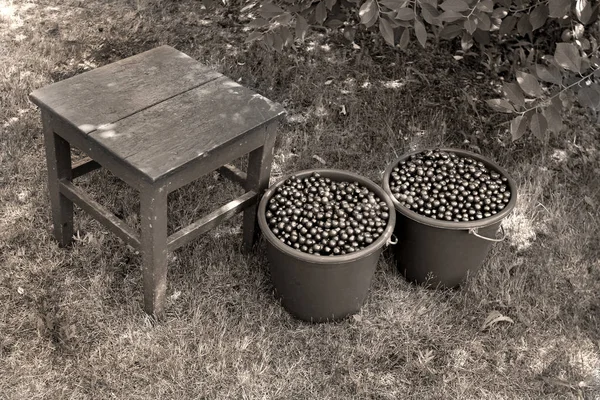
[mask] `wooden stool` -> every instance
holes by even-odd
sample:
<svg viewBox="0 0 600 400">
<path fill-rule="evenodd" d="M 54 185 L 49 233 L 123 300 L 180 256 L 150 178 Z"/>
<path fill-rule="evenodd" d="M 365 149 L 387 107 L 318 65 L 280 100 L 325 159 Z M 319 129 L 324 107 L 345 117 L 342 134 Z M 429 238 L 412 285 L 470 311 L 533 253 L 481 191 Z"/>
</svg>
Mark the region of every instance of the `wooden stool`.
<svg viewBox="0 0 600 400">
<path fill-rule="evenodd" d="M 187 243 L 243 210 L 243 242 L 246 249 L 252 248 L 257 233 L 256 216 L 258 200 L 268 185 L 278 121 L 285 113 L 281 106 L 213 71 L 183 53 L 168 46 L 163 46 L 33 91 L 29 98 L 41 109 L 47 160 L 49 185 L 55 236 L 61 246 L 67 246 L 73 237 L 73 202 L 142 253 L 145 311 L 158 317 L 163 313 L 167 279 L 167 253 Z M 167 236 L 167 194 L 217 169 L 226 177 L 241 184 L 247 193 L 190 225 Z M 102 166 L 140 192 L 141 231 L 140 235 L 74 184 L 71 180 Z M 71 144 L 90 156 L 87 162 L 71 165 Z M 227 164 L 249 152 L 247 174 Z"/>
</svg>

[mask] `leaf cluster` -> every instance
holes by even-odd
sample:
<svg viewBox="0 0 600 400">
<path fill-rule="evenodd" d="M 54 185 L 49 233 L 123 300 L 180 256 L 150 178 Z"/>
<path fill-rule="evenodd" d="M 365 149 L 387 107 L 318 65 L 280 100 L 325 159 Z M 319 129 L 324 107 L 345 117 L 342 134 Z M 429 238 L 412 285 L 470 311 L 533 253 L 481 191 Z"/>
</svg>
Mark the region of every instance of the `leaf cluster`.
<svg viewBox="0 0 600 400">
<path fill-rule="evenodd" d="M 548 131 L 561 132 L 563 107 L 575 101 L 597 116 L 600 109 L 600 71 L 599 44 L 597 40 L 599 5 L 591 0 L 285 0 L 277 5 L 267 0 L 262 3 L 251 3 L 243 12 L 257 7 L 255 17 L 248 25 L 252 30 L 247 41 L 258 41 L 277 51 L 303 42 L 311 28 L 321 27 L 331 31 L 340 30 L 349 42 L 353 42 L 358 28 L 376 31 L 387 44 L 402 51 L 407 49 L 411 41 L 415 40 L 424 48 L 442 40 L 460 40 L 460 48 L 454 58 L 460 60 L 467 56 L 483 57 L 482 63 L 492 69 L 501 61 L 495 55 L 495 49 L 508 43 L 514 61 L 510 68 L 510 75 L 515 81 L 503 83 L 499 91 L 502 97 L 486 101 L 493 110 L 514 115 L 509 125 L 512 137 L 515 141 L 530 131 L 543 142 Z M 547 32 L 557 29 L 562 31 L 559 41 Z M 472 51 L 475 46 L 480 52 Z"/>
</svg>

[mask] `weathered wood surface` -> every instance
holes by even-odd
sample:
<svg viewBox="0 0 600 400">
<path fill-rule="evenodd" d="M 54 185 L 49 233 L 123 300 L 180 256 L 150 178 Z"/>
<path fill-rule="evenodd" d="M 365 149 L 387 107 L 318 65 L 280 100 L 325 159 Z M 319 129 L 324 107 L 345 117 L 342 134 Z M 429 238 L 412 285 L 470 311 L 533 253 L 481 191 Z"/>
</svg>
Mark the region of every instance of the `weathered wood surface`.
<svg viewBox="0 0 600 400">
<path fill-rule="evenodd" d="M 101 168 L 101 165 L 97 162 L 88 157 L 80 160 L 72 165 L 72 178 L 74 179 L 78 177 L 82 176 L 88 173 Z"/>
<path fill-rule="evenodd" d="M 137 233 L 124 222 L 103 206 L 96 202 L 91 196 L 71 182 L 66 180 L 59 181 L 59 188 L 61 193 L 78 206 L 134 248 L 140 250 L 140 244 Z"/>
<path fill-rule="evenodd" d="M 188 243 L 196 238 L 212 229 L 221 223 L 231 218 L 241 211 L 258 202 L 257 193 L 253 191 L 249 191 L 219 208 L 188 226 L 183 228 L 169 236 L 167 246 L 170 252 Z"/>
<path fill-rule="evenodd" d="M 247 190 L 252 190 L 258 193 L 259 198 L 267 188 L 269 184 L 270 175 L 276 138 L 277 128 L 276 123 L 272 123 L 264 127 L 266 134 L 263 146 L 253 151 L 249 154 L 246 185 Z M 243 219 L 243 233 L 244 251 L 249 252 L 255 243 L 259 232 L 257 215 L 258 203 L 257 203 L 245 209 Z"/>
<path fill-rule="evenodd" d="M 143 188 L 140 194 L 141 251 L 142 259 L 144 294 L 144 308 L 147 313 L 161 319 L 163 314 L 167 284 L 167 191 L 162 187 L 153 185 Z"/>
<path fill-rule="evenodd" d="M 81 74 L 36 90 L 30 96 L 31 100 L 40 107 L 62 117 L 85 133 L 89 133 L 104 125 L 113 123 L 179 94 L 223 76 L 170 46 L 162 46 L 151 50 Z"/>
<path fill-rule="evenodd" d="M 48 185 L 52 210 L 53 228 L 54 235 L 60 246 L 65 247 L 71 243 L 73 234 L 73 203 L 60 192 L 59 181 L 63 179 L 68 180 L 72 179 L 70 143 L 55 133 L 54 124 L 54 120 L 50 114 L 43 111 L 42 116 L 46 154 L 48 178 Z"/>
<path fill-rule="evenodd" d="M 217 170 L 223 177 L 239 184 L 245 188 L 246 184 L 247 174 L 243 171 L 231 164 L 225 164 Z"/>
<path fill-rule="evenodd" d="M 151 181 L 155 181 L 167 174 L 172 174 L 195 159 L 210 157 L 213 151 L 223 146 L 227 146 L 252 130 L 284 114 L 284 110 L 277 104 L 227 78 L 223 77 L 164 101 L 117 122 L 108 127 L 93 132 L 88 136 L 116 155 L 117 158 L 126 160 L 131 166 L 145 174 Z M 232 158 L 223 161 L 229 162 Z"/>
</svg>

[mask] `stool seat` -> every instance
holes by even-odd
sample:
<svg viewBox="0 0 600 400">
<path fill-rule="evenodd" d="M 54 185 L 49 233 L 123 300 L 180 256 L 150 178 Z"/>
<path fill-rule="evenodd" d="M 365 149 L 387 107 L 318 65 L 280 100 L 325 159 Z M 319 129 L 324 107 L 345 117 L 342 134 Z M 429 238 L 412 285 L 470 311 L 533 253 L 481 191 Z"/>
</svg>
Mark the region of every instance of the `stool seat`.
<svg viewBox="0 0 600 400">
<path fill-rule="evenodd" d="M 258 200 L 268 186 L 278 121 L 286 112 L 281 106 L 201 64 L 185 54 L 169 46 L 162 46 L 154 49 L 41 88 L 31 93 L 30 98 L 41 110 L 48 169 L 48 186 L 52 208 L 54 235 L 62 247 L 70 244 L 73 236 L 73 203 L 77 205 L 141 253 L 144 285 L 144 309 L 158 318 L 163 313 L 167 279 L 167 253 L 183 245 L 239 212 L 243 212 L 243 240 L 245 249 L 250 249 L 255 242 L 258 230 L 256 216 Z M 188 226 L 167 236 L 167 194 L 214 170 L 243 186 L 245 193 Z M 72 180 L 101 166 L 140 192 L 140 234 L 94 200 Z M 88 155 L 87 161 L 71 164 L 71 145 Z M 229 163 L 245 154 L 249 154 L 247 171 L 243 172 Z"/>
<path fill-rule="evenodd" d="M 30 97 L 34 103 L 60 117 L 87 135 L 87 140 L 104 148 L 107 153 L 114 156 L 112 160 L 148 181 L 154 182 L 182 168 L 196 159 L 208 157 L 218 148 L 243 140 L 246 134 L 285 114 L 282 107 L 207 67 L 169 46 L 162 46 L 152 50 L 96 69 L 34 91 Z"/>
</svg>

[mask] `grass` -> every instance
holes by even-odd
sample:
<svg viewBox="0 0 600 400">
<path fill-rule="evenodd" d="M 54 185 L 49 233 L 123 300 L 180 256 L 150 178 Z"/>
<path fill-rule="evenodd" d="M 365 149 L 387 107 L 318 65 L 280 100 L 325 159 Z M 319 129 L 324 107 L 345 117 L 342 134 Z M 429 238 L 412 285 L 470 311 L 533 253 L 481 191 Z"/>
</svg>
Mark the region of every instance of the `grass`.
<svg viewBox="0 0 600 400">
<path fill-rule="evenodd" d="M 494 87 L 485 70 L 473 61 L 455 62 L 450 48 L 420 50 L 415 47 L 402 55 L 364 43 L 359 51 L 314 34 L 306 47 L 276 55 L 244 44 L 243 17 L 223 10 L 205 10 L 198 1 L 20 1 L 0 0 L 0 399 L 104 398 L 143 399 L 151 398 L 348 399 L 600 399 L 600 194 L 600 132 L 591 119 L 576 109 L 565 110 L 565 130 L 542 146 L 532 138 L 512 144 L 501 116 L 490 114 L 481 100 L 491 97 Z M 60 249 L 51 237 L 44 154 L 39 115 L 26 96 L 36 88 L 161 44 L 170 44 L 283 105 L 290 114 L 280 130 L 272 177 L 303 168 L 323 166 L 353 170 L 379 182 L 386 164 L 409 149 L 433 145 L 455 146 L 480 152 L 507 167 L 519 184 L 519 204 L 505 223 L 508 239 L 494 246 L 482 269 L 458 291 L 433 291 L 408 284 L 395 270 L 391 254 L 385 252 L 376 271 L 368 300 L 358 315 L 336 323 L 313 325 L 292 319 L 273 297 L 263 245 L 252 255 L 242 255 L 239 217 L 170 255 L 167 320 L 155 325 L 142 311 L 140 256 L 80 211 L 76 213 L 76 239 L 71 249 Z M 195 219 L 236 195 L 236 188 L 210 175 L 170 195 L 172 230 Z M 136 225 L 138 204 L 135 193 L 104 171 L 81 178 L 80 184 L 130 224 Z M 492 311 L 511 319 L 481 329 Z"/>
</svg>

